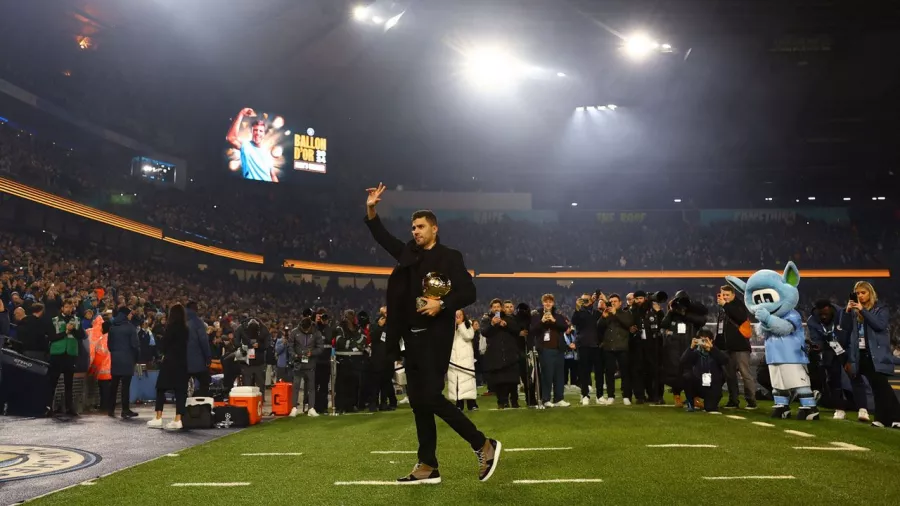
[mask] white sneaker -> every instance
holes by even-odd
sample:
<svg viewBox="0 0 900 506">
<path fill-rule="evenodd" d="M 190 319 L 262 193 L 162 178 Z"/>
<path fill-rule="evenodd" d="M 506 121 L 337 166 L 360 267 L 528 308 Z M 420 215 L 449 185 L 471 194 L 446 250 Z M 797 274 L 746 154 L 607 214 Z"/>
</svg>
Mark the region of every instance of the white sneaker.
<svg viewBox="0 0 900 506">
<path fill-rule="evenodd" d="M 884 424 L 882 422 L 876 421 L 874 422 L 873 422 L 870 424 L 874 427 L 880 428 L 884 428 Z"/>
<path fill-rule="evenodd" d="M 600 403 L 603 405 L 608 406 L 612 405 L 614 402 L 615 397 L 613 397 L 603 396 Z"/>
<path fill-rule="evenodd" d="M 163 419 L 161 418 L 154 418 L 147 422 L 146 425 L 149 428 L 158 429 L 162 429 L 164 424 L 163 423 Z"/>
<path fill-rule="evenodd" d="M 870 422 L 869 414 L 867 410 L 868 409 L 862 408 L 864 409 L 859 409 L 858 414 L 858 420 L 859 422 L 868 423 Z"/>
<path fill-rule="evenodd" d="M 589 393 L 593 393 L 594 392 L 594 388 L 593 386 L 589 386 Z"/>
<path fill-rule="evenodd" d="M 408 397 L 406 397 L 398 401 L 398 404 L 409 404 L 409 400 Z"/>
<path fill-rule="evenodd" d="M 546 408 L 552 408 L 554 405 L 550 402 L 548 401 L 542 404 Z"/>
<path fill-rule="evenodd" d="M 631 398 L 623 398 L 623 401 L 624 405 L 629 406 L 633 405 L 630 399 Z"/>
<path fill-rule="evenodd" d="M 900 422 L 893 422 L 891 426 L 891 428 L 898 429 L 900 429 Z"/>
<path fill-rule="evenodd" d="M 606 397 L 594 397 L 594 404 L 595 404 L 599 406 L 606 406 Z"/>
<path fill-rule="evenodd" d="M 582 397 L 581 403 L 584 407 L 585 406 L 589 405 L 590 401 L 590 398 L 586 396 L 584 397 Z"/>
<path fill-rule="evenodd" d="M 307 412 L 307 416 L 312 417 L 317 417 L 319 416 L 315 409 L 311 407 Z"/>
<path fill-rule="evenodd" d="M 571 404 L 564 400 L 562 400 L 558 402 L 552 405 L 555 407 L 569 407 Z"/>
<path fill-rule="evenodd" d="M 165 425 L 165 430 L 170 431 L 176 431 L 181 430 L 183 429 L 183 425 L 181 421 L 179 421 L 173 420 Z"/>
<path fill-rule="evenodd" d="M 846 412 L 842 410 L 835 410 L 833 417 L 833 419 L 838 420 L 845 420 L 846 416 Z"/>
<path fill-rule="evenodd" d="M 289 415 L 291 417 L 297 417 L 299 413 L 299 411 L 297 407 L 293 407 Z"/>
</svg>

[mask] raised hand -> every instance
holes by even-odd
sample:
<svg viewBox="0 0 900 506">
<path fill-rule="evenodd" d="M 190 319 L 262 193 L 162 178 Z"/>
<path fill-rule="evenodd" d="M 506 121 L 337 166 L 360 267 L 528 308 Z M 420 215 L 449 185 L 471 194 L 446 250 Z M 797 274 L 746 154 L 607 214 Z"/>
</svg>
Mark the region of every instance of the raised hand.
<svg viewBox="0 0 900 506">
<path fill-rule="evenodd" d="M 381 201 L 381 196 L 387 188 L 381 183 L 376 187 L 367 189 L 368 195 L 366 202 L 367 207 L 373 208 Z"/>
<path fill-rule="evenodd" d="M 249 108 L 243 108 L 240 113 L 242 116 L 247 117 L 253 117 L 257 116 L 257 115 L 253 109 L 248 107 Z"/>
</svg>

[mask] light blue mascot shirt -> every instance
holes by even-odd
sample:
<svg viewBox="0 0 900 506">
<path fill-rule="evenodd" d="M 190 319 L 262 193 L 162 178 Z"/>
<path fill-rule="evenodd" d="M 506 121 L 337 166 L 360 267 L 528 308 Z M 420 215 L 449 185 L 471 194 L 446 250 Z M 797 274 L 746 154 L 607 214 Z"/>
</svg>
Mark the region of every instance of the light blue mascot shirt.
<svg viewBox="0 0 900 506">
<path fill-rule="evenodd" d="M 745 304 L 748 310 L 760 323 L 760 330 L 765 343 L 766 361 L 768 365 L 789 364 L 807 364 L 806 343 L 801 317 L 795 308 L 799 300 L 798 286 L 800 278 L 799 270 L 793 262 L 788 262 L 782 274 L 769 270 L 760 270 L 755 273 L 745 282 L 733 276 L 725 277 L 728 283 L 744 296 Z"/>
</svg>

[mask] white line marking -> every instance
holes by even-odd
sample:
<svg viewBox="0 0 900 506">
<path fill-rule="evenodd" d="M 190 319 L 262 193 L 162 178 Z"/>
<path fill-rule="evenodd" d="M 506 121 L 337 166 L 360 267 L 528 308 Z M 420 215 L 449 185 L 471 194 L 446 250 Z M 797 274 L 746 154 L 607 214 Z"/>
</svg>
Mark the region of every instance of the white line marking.
<svg viewBox="0 0 900 506">
<path fill-rule="evenodd" d="M 354 413 L 344 413 L 339 416 L 354 416 L 352 415 L 361 416 L 370 416 L 375 414 L 376 413 L 368 412 L 358 412 Z"/>
<path fill-rule="evenodd" d="M 388 486 L 393 485 L 402 485 L 405 483 L 394 481 L 352 481 L 342 482 L 334 482 L 334 485 L 339 486 L 364 485 L 372 485 L 379 486 L 384 485 Z"/>
<path fill-rule="evenodd" d="M 549 447 L 545 448 L 516 448 L 504 449 L 504 451 L 509 452 L 516 452 L 539 451 L 559 451 L 572 450 L 572 447 Z"/>
<path fill-rule="evenodd" d="M 299 456 L 303 455 L 303 453 L 242 453 L 241 456 Z"/>
<path fill-rule="evenodd" d="M 665 404 L 666 405 L 653 404 L 649 404 L 650 407 L 672 408 L 676 407 L 675 405 Z"/>
<path fill-rule="evenodd" d="M 797 479 L 793 476 L 788 475 L 786 476 L 729 476 L 707 477 L 703 477 L 703 479 L 708 480 L 741 480 L 745 479 L 760 480 L 780 480 Z"/>
<path fill-rule="evenodd" d="M 163 456 L 167 457 L 179 457 L 180 455 L 176 453 L 170 453 Z"/>
<path fill-rule="evenodd" d="M 170 486 L 175 487 L 227 487 L 248 486 L 252 484 L 249 482 L 230 482 L 226 483 L 174 483 Z"/>
<path fill-rule="evenodd" d="M 832 447 L 793 447 L 794 449 L 807 450 L 830 451 L 869 451 L 869 449 L 864 447 L 857 446 L 852 444 L 840 442 L 831 442 Z"/>
<path fill-rule="evenodd" d="M 417 454 L 417 451 L 372 451 L 369 453 L 374 454 Z"/>
<path fill-rule="evenodd" d="M 95 482 L 91 481 L 87 481 L 83 482 L 79 485 L 86 486 L 92 486 L 96 484 Z"/>
<path fill-rule="evenodd" d="M 712 411 L 714 412 L 707 412 L 707 414 L 712 415 L 722 415 L 723 413 L 716 411 Z"/>
<path fill-rule="evenodd" d="M 735 415 L 726 415 L 726 418 L 738 420 L 745 420 L 746 418 L 741 416 Z"/>
<path fill-rule="evenodd" d="M 758 426 L 767 427 L 776 427 L 774 426 L 776 425 L 765 422 L 760 422 L 756 421 L 751 423 Z"/>
<path fill-rule="evenodd" d="M 548 479 L 546 480 L 514 480 L 513 483 L 516 484 L 548 484 L 571 483 L 601 483 L 604 481 L 601 479 Z"/>
<path fill-rule="evenodd" d="M 655 445 L 646 445 L 647 447 L 652 448 L 717 448 L 717 445 L 707 444 L 657 444 Z"/>
<path fill-rule="evenodd" d="M 784 430 L 784 432 L 790 434 L 802 437 L 811 438 L 815 437 L 815 435 L 807 433 L 801 431 L 791 430 Z"/>
</svg>

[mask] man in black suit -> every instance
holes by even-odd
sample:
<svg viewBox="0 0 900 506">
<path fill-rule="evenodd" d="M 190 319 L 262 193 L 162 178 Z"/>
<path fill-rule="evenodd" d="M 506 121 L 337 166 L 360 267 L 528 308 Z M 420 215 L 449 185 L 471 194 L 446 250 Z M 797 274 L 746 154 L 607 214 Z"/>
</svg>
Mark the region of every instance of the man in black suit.
<svg viewBox="0 0 900 506">
<path fill-rule="evenodd" d="M 366 223 L 374 238 L 398 263 L 389 277 L 387 291 L 387 305 L 392 310 L 386 323 L 388 360 L 394 361 L 399 356 L 399 339 L 403 338 L 405 345 L 405 365 L 408 381 L 408 396 L 414 413 L 419 443 L 418 462 L 408 476 L 398 479 L 399 483 L 420 484 L 435 484 L 441 482 L 436 455 L 437 434 L 434 416 L 440 417 L 471 445 L 479 461 L 479 480 L 486 481 L 491 477 L 499 461 L 501 445 L 498 441 L 486 438 L 464 414 L 442 395 L 444 379 L 448 369 L 455 328 L 455 312 L 473 303 L 476 298 L 475 286 L 459 252 L 439 243 L 437 217 L 430 211 L 418 211 L 412 215 L 412 240 L 405 244 L 386 229 L 377 215 L 376 208 L 386 187 L 380 184 L 368 190 Z M 423 280 L 430 271 L 446 275 L 451 280 L 451 291 L 440 300 L 428 299 L 425 307 L 417 308 L 416 299 L 422 294 Z"/>
</svg>

